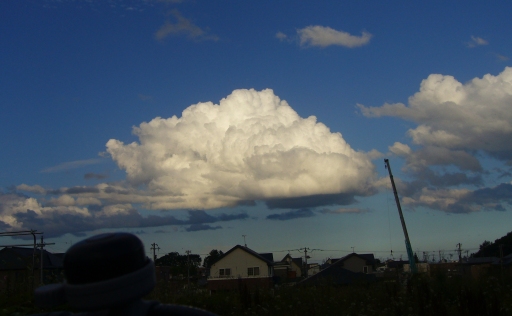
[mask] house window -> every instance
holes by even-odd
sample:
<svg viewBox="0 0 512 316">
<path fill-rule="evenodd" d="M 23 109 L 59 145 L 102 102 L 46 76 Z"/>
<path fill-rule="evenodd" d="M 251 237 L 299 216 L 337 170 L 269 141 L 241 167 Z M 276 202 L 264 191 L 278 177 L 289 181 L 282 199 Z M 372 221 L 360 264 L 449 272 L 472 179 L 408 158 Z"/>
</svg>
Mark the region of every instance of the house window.
<svg viewBox="0 0 512 316">
<path fill-rule="evenodd" d="M 368 266 L 364 266 L 363 269 L 363 273 L 367 274 L 368 272 Z"/>
<path fill-rule="evenodd" d="M 248 268 L 248 276 L 256 276 L 260 274 L 259 269 L 259 267 L 250 267 L 252 268 Z"/>
<path fill-rule="evenodd" d="M 230 276 L 231 274 L 231 269 L 219 269 L 219 275 L 222 276 Z"/>
</svg>

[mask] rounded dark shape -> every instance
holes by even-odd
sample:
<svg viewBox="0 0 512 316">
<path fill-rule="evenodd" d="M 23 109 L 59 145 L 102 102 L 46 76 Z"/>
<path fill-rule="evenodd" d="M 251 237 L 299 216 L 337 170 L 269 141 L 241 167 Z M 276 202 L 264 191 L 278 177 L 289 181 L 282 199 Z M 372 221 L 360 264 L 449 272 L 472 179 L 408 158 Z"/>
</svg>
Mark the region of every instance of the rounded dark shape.
<svg viewBox="0 0 512 316">
<path fill-rule="evenodd" d="M 142 268 L 149 260 L 145 254 L 144 247 L 140 239 L 133 234 L 125 233 L 107 233 L 94 236 L 84 240 L 72 246 L 66 253 L 63 260 L 64 274 L 66 279 L 69 284 L 84 284 L 97 282 L 112 279 L 133 272 Z"/>
</svg>

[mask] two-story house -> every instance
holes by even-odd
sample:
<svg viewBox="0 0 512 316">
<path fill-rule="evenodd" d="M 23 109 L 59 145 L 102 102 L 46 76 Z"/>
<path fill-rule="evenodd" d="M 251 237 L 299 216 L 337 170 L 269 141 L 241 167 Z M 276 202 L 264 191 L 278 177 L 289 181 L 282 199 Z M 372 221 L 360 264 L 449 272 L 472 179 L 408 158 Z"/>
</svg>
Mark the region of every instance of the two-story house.
<svg viewBox="0 0 512 316">
<path fill-rule="evenodd" d="M 292 282 L 297 280 L 302 277 L 303 263 L 302 257 L 294 258 L 291 257 L 289 253 L 280 261 L 274 263 L 274 275 L 278 278 L 280 282 Z"/>
<path fill-rule="evenodd" d="M 273 257 L 272 253 L 258 253 L 244 246 L 238 245 L 228 251 L 213 263 L 210 267 L 210 273 L 208 277 L 207 284 L 208 289 L 212 291 L 225 290 L 234 290 L 242 287 L 246 287 L 250 289 L 255 288 L 271 288 L 273 285 Z"/>
</svg>

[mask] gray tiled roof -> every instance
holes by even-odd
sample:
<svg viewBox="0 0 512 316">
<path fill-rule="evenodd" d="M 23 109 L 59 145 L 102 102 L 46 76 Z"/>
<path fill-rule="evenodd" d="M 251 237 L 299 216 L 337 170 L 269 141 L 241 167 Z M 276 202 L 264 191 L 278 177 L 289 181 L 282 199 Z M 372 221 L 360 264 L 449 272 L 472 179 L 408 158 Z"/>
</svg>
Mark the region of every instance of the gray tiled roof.
<svg viewBox="0 0 512 316">
<path fill-rule="evenodd" d="M 0 270 L 11 270 L 26 269 L 27 267 L 32 265 L 34 252 L 34 248 L 16 247 L 5 247 L 0 250 Z M 63 266 L 63 258 L 64 254 L 53 254 L 43 249 L 43 269 L 61 269 Z M 37 249 L 35 255 L 37 261 L 41 253 L 39 248 Z M 39 264 L 38 266 L 35 268 L 39 268 Z"/>
</svg>

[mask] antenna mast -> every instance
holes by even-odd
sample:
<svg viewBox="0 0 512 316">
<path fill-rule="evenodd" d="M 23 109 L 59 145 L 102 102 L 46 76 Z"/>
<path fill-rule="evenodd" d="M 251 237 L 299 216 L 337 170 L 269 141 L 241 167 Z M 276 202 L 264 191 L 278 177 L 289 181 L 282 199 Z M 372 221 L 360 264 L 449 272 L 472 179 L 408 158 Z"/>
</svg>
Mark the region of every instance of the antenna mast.
<svg viewBox="0 0 512 316">
<path fill-rule="evenodd" d="M 407 251 L 410 267 L 413 274 L 417 273 L 417 269 L 413 253 L 412 248 L 408 234 L 399 199 L 398 195 L 394 181 L 390 165 L 388 159 L 384 159 L 385 165 L 388 170 L 390 179 L 392 186 L 396 204 L 398 209 L 399 214 L 405 238 L 406 249 Z"/>
</svg>

